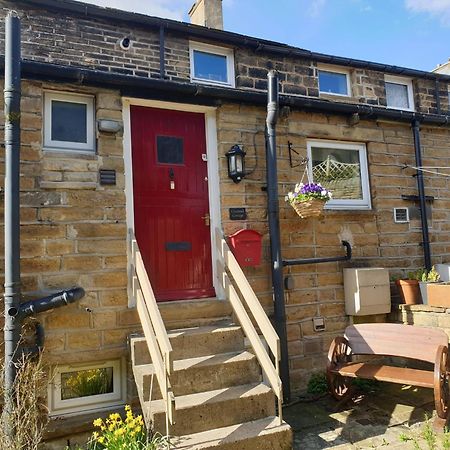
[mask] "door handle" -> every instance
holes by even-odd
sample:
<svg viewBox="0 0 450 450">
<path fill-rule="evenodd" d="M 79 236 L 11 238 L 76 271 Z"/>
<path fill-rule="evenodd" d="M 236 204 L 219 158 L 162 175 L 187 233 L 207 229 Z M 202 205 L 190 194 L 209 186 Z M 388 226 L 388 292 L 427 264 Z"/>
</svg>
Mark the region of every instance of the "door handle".
<svg viewBox="0 0 450 450">
<path fill-rule="evenodd" d="M 210 214 L 208 213 L 206 213 L 205 216 L 202 216 L 201 219 L 203 219 L 205 223 L 205 226 L 210 226 Z"/>
</svg>

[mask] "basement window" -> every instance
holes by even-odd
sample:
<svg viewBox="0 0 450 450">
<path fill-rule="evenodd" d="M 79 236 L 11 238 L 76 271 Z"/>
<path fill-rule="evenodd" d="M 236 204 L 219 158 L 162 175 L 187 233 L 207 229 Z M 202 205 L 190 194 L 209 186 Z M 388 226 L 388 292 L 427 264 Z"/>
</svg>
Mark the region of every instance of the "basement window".
<svg viewBox="0 0 450 450">
<path fill-rule="evenodd" d="M 191 81 L 201 83 L 235 87 L 234 59 L 234 54 L 232 49 L 214 46 L 207 44 L 190 42 L 190 59 Z"/>
<path fill-rule="evenodd" d="M 46 92 L 44 95 L 44 149 L 49 150 L 59 150 L 89 153 L 95 152 L 94 111 L 94 97 L 90 96 L 67 93 L 55 92 Z"/>
<path fill-rule="evenodd" d="M 93 410 L 100 410 L 123 405 L 125 398 L 125 389 L 123 373 L 123 367 L 124 365 L 122 359 L 89 365 L 82 365 L 82 364 L 59 366 L 54 368 L 52 379 L 49 385 L 49 410 L 51 416 L 60 415 L 65 415 Z"/>
<path fill-rule="evenodd" d="M 371 209 L 370 191 L 367 160 L 366 149 L 365 144 L 330 141 L 323 141 L 315 140 L 307 142 L 308 161 L 310 178 L 316 183 L 319 183 L 331 191 L 333 198 L 326 204 L 325 208 L 330 209 L 357 209 L 366 210 Z"/>
<path fill-rule="evenodd" d="M 349 73 L 344 70 L 337 70 L 335 69 L 331 70 L 327 69 L 319 69 L 318 72 L 319 89 L 320 93 L 325 94 L 337 95 L 346 96 L 350 96 L 351 89 L 350 88 Z"/>
<path fill-rule="evenodd" d="M 386 102 L 389 108 L 414 111 L 414 106 L 413 93 L 412 80 L 407 78 L 385 75 Z"/>
</svg>

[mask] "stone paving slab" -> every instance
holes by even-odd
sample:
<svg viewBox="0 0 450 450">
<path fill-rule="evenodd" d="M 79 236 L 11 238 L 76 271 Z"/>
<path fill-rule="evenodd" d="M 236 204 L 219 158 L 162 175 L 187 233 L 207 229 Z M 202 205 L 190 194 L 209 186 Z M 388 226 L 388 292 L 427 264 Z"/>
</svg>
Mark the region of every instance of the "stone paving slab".
<svg viewBox="0 0 450 450">
<path fill-rule="evenodd" d="M 399 437 L 403 434 L 410 436 L 418 436 L 425 425 L 427 417 L 431 417 L 434 412 L 433 391 L 428 389 L 382 383 L 372 392 L 355 396 L 352 400 L 341 406 L 329 395 L 323 397 L 315 401 L 301 401 L 284 409 L 284 417 L 294 430 L 294 450 L 313 450 L 328 449 L 343 450 L 384 449 L 395 450 L 399 449 L 410 450 L 416 449 L 411 441 L 403 443 Z M 427 449 L 426 443 L 421 442 L 420 448 Z"/>
</svg>

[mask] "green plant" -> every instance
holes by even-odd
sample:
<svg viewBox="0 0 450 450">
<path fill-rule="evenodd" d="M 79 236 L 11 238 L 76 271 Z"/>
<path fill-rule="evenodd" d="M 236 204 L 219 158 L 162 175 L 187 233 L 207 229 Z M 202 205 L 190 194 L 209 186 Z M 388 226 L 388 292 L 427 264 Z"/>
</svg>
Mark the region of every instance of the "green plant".
<svg viewBox="0 0 450 450">
<path fill-rule="evenodd" d="M 426 277 L 426 269 L 425 269 L 422 268 L 415 271 L 409 271 L 407 274 L 407 278 L 405 279 L 411 280 L 415 280 L 422 281 L 422 279 L 425 274 Z"/>
<path fill-rule="evenodd" d="M 422 275 L 421 281 L 424 282 L 437 282 L 440 280 L 440 276 L 438 272 L 436 271 L 435 266 L 432 266 L 432 269 L 429 271 L 427 272 L 424 268 L 424 272 Z"/>
<path fill-rule="evenodd" d="M 426 422 L 421 430 L 410 431 L 410 434 L 405 433 L 401 433 L 399 437 L 400 441 L 405 442 L 411 442 L 415 450 L 424 450 L 425 448 L 429 450 L 450 450 L 450 431 L 446 428 L 444 429 L 444 433 L 436 433 L 433 429 L 430 418 L 426 415 L 425 418 Z"/>
<path fill-rule="evenodd" d="M 321 373 L 316 373 L 311 376 L 308 382 L 307 388 L 307 392 L 310 394 L 320 395 L 328 392 L 328 386 L 326 378 L 326 376 L 324 373 L 320 372 Z"/>
<path fill-rule="evenodd" d="M 118 413 L 113 413 L 105 420 L 100 418 L 93 421 L 93 425 L 100 430 L 95 431 L 92 436 L 87 445 L 87 450 L 120 450 L 124 449 L 131 450 L 159 450 L 167 447 L 168 443 L 168 438 L 155 433 L 151 433 L 146 428 L 143 419 L 141 415 L 134 416 L 130 406 L 126 405 L 125 408 L 126 416 L 124 421 Z"/>
</svg>

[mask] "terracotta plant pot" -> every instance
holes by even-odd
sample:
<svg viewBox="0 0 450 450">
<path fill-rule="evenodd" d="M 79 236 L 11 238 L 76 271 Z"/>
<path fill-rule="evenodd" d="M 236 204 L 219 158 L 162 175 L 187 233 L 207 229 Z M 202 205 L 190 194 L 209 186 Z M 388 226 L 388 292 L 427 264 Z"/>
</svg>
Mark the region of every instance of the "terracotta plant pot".
<svg viewBox="0 0 450 450">
<path fill-rule="evenodd" d="M 427 288 L 428 304 L 431 306 L 445 307 L 450 308 L 450 284 L 446 283 L 428 283 Z"/>
<path fill-rule="evenodd" d="M 415 304 L 421 304 L 422 302 L 418 280 L 396 280 L 396 284 L 400 294 L 401 298 L 401 303 L 410 305 Z"/>
</svg>

